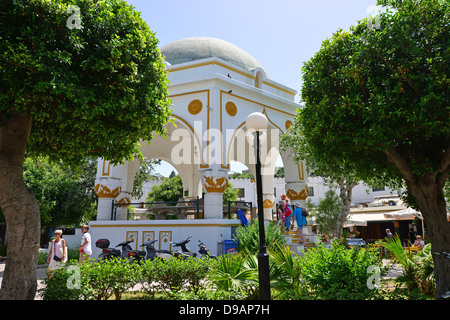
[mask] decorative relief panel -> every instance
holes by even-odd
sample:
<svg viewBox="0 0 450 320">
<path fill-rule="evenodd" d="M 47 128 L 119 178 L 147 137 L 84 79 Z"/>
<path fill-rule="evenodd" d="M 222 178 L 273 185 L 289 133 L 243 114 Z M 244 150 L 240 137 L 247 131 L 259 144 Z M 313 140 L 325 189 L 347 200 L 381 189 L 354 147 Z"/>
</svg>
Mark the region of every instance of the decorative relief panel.
<svg viewBox="0 0 450 320">
<path fill-rule="evenodd" d="M 111 190 L 106 186 L 101 184 L 97 184 L 96 186 L 95 184 L 94 190 L 95 194 L 100 198 L 116 198 L 121 192 L 121 187 L 116 187 L 115 189 Z"/>
<path fill-rule="evenodd" d="M 224 177 L 217 177 L 217 178 L 210 176 L 205 176 L 204 179 L 204 186 L 207 192 L 217 192 L 221 193 L 225 190 L 228 185 L 228 179 Z"/>
<path fill-rule="evenodd" d="M 135 248 L 137 251 L 138 247 L 138 232 L 136 231 L 127 231 L 126 237 L 126 241 L 133 241 L 133 243 L 135 244 Z"/>
<path fill-rule="evenodd" d="M 225 107 L 227 114 L 233 117 L 237 114 L 237 108 L 235 104 L 232 102 L 230 101 L 226 103 Z"/>
<path fill-rule="evenodd" d="M 172 231 L 160 231 L 159 234 L 159 250 L 164 249 L 168 250 L 172 250 L 172 246 L 170 243 L 172 240 Z"/>
<path fill-rule="evenodd" d="M 191 101 L 188 106 L 188 110 L 190 114 L 195 115 L 199 114 L 201 112 L 203 105 L 201 101 L 197 99 L 192 101 Z"/>
<path fill-rule="evenodd" d="M 143 231 L 142 242 L 142 244 L 148 241 L 155 240 L 155 231 Z"/>
<path fill-rule="evenodd" d="M 299 192 L 296 192 L 296 191 L 292 189 L 288 189 L 287 194 L 286 192 L 287 197 L 291 200 L 306 200 L 309 194 L 309 189 L 306 185 L 305 188 Z"/>
</svg>

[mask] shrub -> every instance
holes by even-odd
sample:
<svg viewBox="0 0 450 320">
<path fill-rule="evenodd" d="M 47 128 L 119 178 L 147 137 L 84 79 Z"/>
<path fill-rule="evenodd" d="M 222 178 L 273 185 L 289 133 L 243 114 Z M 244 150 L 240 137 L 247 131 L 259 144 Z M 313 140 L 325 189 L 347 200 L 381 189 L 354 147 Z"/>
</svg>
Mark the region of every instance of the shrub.
<svg viewBox="0 0 450 320">
<path fill-rule="evenodd" d="M 48 275 L 43 281 L 44 287 L 38 290 L 39 294 L 41 295 L 44 300 L 79 300 L 81 295 L 81 289 L 68 289 L 67 282 L 72 273 L 67 272 L 67 269 L 64 267 L 53 271 L 50 277 L 48 273 Z"/>
<path fill-rule="evenodd" d="M 239 226 L 236 231 L 235 240 L 236 238 L 239 252 L 245 249 L 254 254 L 258 253 L 260 244 L 259 237 L 259 225 L 258 221 L 254 220 L 249 223 L 247 227 Z M 277 224 L 273 222 L 269 222 L 269 224 L 265 226 L 265 230 L 266 244 L 267 250 L 275 249 L 276 245 L 284 245 L 286 242 L 283 231 Z"/>
<path fill-rule="evenodd" d="M 301 271 L 301 275 L 310 290 L 312 294 L 311 298 L 322 299 L 346 299 L 350 300 L 355 299 L 368 299 L 375 298 L 379 293 L 378 288 L 370 289 L 367 284 L 368 276 L 369 278 L 368 269 L 372 265 L 380 267 L 381 272 L 380 277 L 386 272 L 386 268 L 382 268 L 375 250 L 371 248 L 363 248 L 355 247 L 351 249 L 347 249 L 343 243 L 335 241 L 330 248 L 325 248 L 322 244 L 305 254 L 304 258 L 299 260 Z"/>
<path fill-rule="evenodd" d="M 125 259 L 115 258 L 98 261 L 95 263 L 85 263 L 81 265 L 84 272 L 81 277 L 85 279 L 86 286 L 92 289 L 92 295 L 98 300 L 107 300 L 114 294 L 116 300 L 120 300 L 123 293 L 132 288 L 138 283 L 140 275 L 138 264 L 130 263 Z"/>
<path fill-rule="evenodd" d="M 170 296 L 173 296 L 175 292 L 186 290 L 197 293 L 202 286 L 202 282 L 210 268 L 213 261 L 207 258 L 197 259 L 191 257 L 187 259 L 181 259 L 173 258 L 168 260 L 156 259 L 152 261 L 148 260 L 144 261 L 141 267 L 142 283 L 144 292 L 152 296 L 159 290 L 164 291 Z"/>
</svg>

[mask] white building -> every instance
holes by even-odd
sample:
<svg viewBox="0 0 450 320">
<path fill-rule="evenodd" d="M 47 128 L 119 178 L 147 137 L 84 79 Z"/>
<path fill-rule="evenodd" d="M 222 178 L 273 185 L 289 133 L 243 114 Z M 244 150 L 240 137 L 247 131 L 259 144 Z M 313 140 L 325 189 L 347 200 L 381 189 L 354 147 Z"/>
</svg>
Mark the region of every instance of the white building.
<svg viewBox="0 0 450 320">
<path fill-rule="evenodd" d="M 309 192 L 306 183 L 307 175 L 305 164 L 293 161 L 293 150 L 278 152 L 278 138 L 293 122 L 298 106 L 295 100 L 296 91 L 270 79 L 265 69 L 255 58 L 236 46 L 223 40 L 211 38 L 187 38 L 168 44 L 160 49 L 165 59 L 170 83 L 169 90 L 172 101 L 172 123 L 168 123 L 166 138 L 156 134 L 150 142 L 142 141 L 140 150 L 147 159 L 161 159 L 171 164 L 180 175 L 183 185 L 183 194 L 187 200 L 202 196 L 202 188 L 206 192 L 204 196 L 203 222 L 193 221 L 189 223 L 203 226 L 209 224 L 217 229 L 211 235 L 210 242 L 219 242 L 230 234 L 222 228 L 229 228 L 230 221 L 223 221 L 223 192 L 228 184 L 228 173 L 232 161 L 244 163 L 255 176 L 254 136 L 246 126 L 246 119 L 251 113 L 258 112 L 264 114 L 268 121 L 268 126 L 262 138 L 261 158 L 264 208 L 262 216 L 268 220 L 275 205 L 274 187 L 274 172 L 277 159 L 281 155 L 287 178 L 285 184 L 286 193 L 291 199 L 304 203 Z M 163 232 L 174 233 L 175 238 L 184 237 L 178 233 L 181 225 L 188 226 L 186 222 L 164 224 L 157 230 L 148 223 L 142 227 L 133 224 L 110 221 L 113 203 L 130 203 L 133 181 L 139 166 L 139 161 L 124 161 L 123 165 L 112 166 L 107 159 L 99 159 L 95 191 L 99 199 L 98 204 L 97 221 L 91 223 L 94 236 L 97 230 L 113 230 L 120 240 L 136 234 L 140 242 L 149 234 L 160 238 Z M 126 220 L 126 207 L 118 207 L 116 220 Z M 234 225 L 240 224 L 235 220 Z"/>
<path fill-rule="evenodd" d="M 394 196 L 399 195 L 405 190 L 393 190 L 386 187 L 376 188 L 370 187 L 361 181 L 360 183 L 352 189 L 352 203 L 356 206 L 363 204 L 368 204 L 375 201 L 377 197 L 388 196 Z M 238 196 L 241 201 L 252 202 L 254 207 L 257 207 L 256 188 L 255 181 L 250 179 L 229 179 L 229 183 L 231 183 L 234 189 L 238 189 Z M 311 201 L 314 205 L 318 205 L 319 201 L 325 197 L 325 194 L 330 188 L 324 181 L 323 177 L 309 177 L 307 180 L 308 189 L 309 189 L 308 201 Z M 285 178 L 274 178 L 274 193 L 275 203 L 280 203 L 282 195 L 286 195 Z M 144 193 L 143 198 L 132 200 L 138 202 L 145 202 L 146 195 L 152 190 L 153 185 L 159 185 L 162 180 L 153 180 L 144 184 Z M 339 189 L 337 187 L 332 189 L 338 194 L 339 193 Z"/>
</svg>

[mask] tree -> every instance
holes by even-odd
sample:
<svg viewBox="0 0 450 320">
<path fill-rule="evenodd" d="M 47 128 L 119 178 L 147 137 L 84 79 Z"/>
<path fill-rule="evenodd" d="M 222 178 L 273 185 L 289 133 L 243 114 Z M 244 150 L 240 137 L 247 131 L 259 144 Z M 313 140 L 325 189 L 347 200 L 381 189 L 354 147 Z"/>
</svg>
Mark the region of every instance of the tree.
<svg viewBox="0 0 450 320">
<path fill-rule="evenodd" d="M 34 299 L 37 283 L 35 270 L 38 256 L 40 223 L 38 205 L 35 197 L 24 182 L 22 168 L 25 156 L 47 155 L 52 162 L 62 159 L 68 164 L 77 163 L 88 156 L 105 158 L 116 163 L 142 156 L 139 150 L 139 140 L 151 140 L 153 134 L 164 133 L 164 127 L 170 116 L 170 104 L 164 62 L 157 47 L 158 41 L 147 25 L 133 8 L 122 0 L 93 1 L 89 0 L 30 0 L 0 1 L 0 207 L 4 213 L 9 234 L 8 257 L 0 293 L 0 299 Z"/>
<path fill-rule="evenodd" d="M 154 175 L 156 174 L 152 174 L 156 166 L 160 164 L 161 160 L 147 159 L 141 162 L 141 166 L 135 175 L 133 186 L 133 191 L 131 195 L 133 198 L 140 199 L 143 195 L 143 187 L 144 183 L 149 181 L 158 176 Z M 159 175 L 158 179 L 161 176 Z"/>
<path fill-rule="evenodd" d="M 89 159 L 85 160 L 77 167 L 66 165 L 61 161 L 58 163 L 51 163 L 44 157 L 26 158 L 23 166 L 24 176 L 24 182 L 36 197 L 39 207 L 41 228 L 64 225 L 80 225 L 95 218 L 96 212 L 96 203 L 97 197 L 93 191 L 97 167 L 97 161 L 93 159 Z"/>
<path fill-rule="evenodd" d="M 223 196 L 223 204 L 226 205 L 228 205 L 229 200 L 231 202 L 237 201 L 239 197 L 238 196 L 238 189 L 235 189 L 231 183 L 229 182 L 227 186 L 224 191 Z"/>
<path fill-rule="evenodd" d="M 170 201 L 177 201 L 183 197 L 183 187 L 181 177 L 178 175 L 174 175 L 173 177 L 165 178 L 160 185 L 154 185 L 151 190 L 147 195 L 146 202 L 153 203 L 159 201 L 169 202 Z M 149 207 L 153 206 L 150 203 Z"/>
<path fill-rule="evenodd" d="M 332 185 L 336 183 L 339 185 L 339 197 L 341 201 L 340 212 L 336 219 L 331 220 L 336 224 L 333 228 L 334 237 L 341 238 L 344 224 L 349 214 L 351 205 L 353 188 L 357 185 L 359 180 L 358 175 L 354 168 L 350 164 L 335 157 L 326 157 L 321 154 L 316 152 L 315 147 L 306 137 L 306 128 L 302 126 L 302 122 L 297 119 L 291 127 L 281 137 L 281 148 L 286 149 L 290 147 L 295 151 L 295 161 L 305 160 L 311 170 L 311 176 L 322 176 L 327 184 Z"/>
<path fill-rule="evenodd" d="M 325 194 L 325 198 L 320 199 L 319 203 L 314 213 L 315 221 L 317 223 L 319 231 L 325 234 L 332 233 L 330 234 L 342 233 L 340 229 L 343 227 L 336 222 L 340 217 L 342 210 L 342 204 L 341 200 L 336 194 L 333 190 L 328 190 Z"/>
<path fill-rule="evenodd" d="M 379 0 L 378 4 L 386 7 L 386 12 L 380 13 L 378 28 L 368 19 L 362 20 L 348 31 L 339 30 L 331 38 L 324 41 L 320 50 L 302 68 L 303 74 L 302 99 L 305 107 L 299 109 L 296 119 L 305 129 L 303 133 L 311 146 L 311 151 L 335 163 L 339 161 L 349 165 L 365 180 L 376 178 L 384 181 L 384 186 L 405 181 L 409 204 L 419 209 L 423 215 L 434 251 L 448 250 L 450 246 L 450 224 L 447 220 L 443 188 L 450 173 L 449 74 L 448 58 L 450 31 L 448 25 L 450 10 L 448 1 Z M 436 299 L 450 287 L 450 262 L 437 254 L 434 258 L 436 282 Z"/>
</svg>

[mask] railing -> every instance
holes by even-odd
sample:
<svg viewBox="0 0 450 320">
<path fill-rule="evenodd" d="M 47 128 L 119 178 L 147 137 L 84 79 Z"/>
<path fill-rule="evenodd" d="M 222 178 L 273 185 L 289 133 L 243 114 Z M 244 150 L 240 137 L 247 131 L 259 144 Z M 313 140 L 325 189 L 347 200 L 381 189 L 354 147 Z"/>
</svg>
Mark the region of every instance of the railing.
<svg viewBox="0 0 450 320">
<path fill-rule="evenodd" d="M 170 211 L 178 211 L 176 214 L 180 217 L 184 217 L 184 215 L 193 213 L 185 213 L 194 210 L 196 219 L 200 219 L 200 212 L 203 211 L 204 205 L 202 200 L 198 196 L 196 199 L 173 201 L 142 202 L 126 203 L 117 203 L 112 199 L 111 216 L 111 220 L 116 220 L 117 216 L 117 208 L 121 207 L 136 206 L 147 208 L 149 212 L 145 214 L 155 214 L 155 219 L 160 216 L 169 214 Z M 252 202 L 240 201 L 228 201 L 228 205 L 224 207 L 224 213 L 226 209 L 228 219 L 232 219 L 232 214 L 240 209 L 244 211 L 250 210 L 252 213 Z"/>
</svg>

